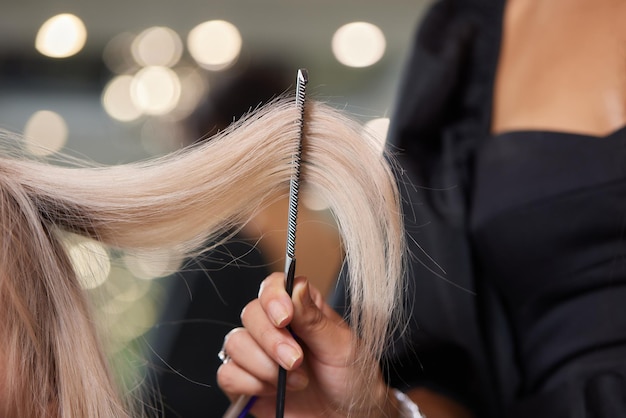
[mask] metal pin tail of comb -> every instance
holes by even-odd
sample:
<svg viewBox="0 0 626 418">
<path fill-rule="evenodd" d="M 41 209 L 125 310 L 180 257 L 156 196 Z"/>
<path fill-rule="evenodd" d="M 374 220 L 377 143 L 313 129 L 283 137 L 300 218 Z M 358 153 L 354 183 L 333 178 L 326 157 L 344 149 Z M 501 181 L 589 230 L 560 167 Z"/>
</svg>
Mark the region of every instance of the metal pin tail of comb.
<svg viewBox="0 0 626 418">
<path fill-rule="evenodd" d="M 306 87 L 308 80 L 308 72 L 304 69 L 300 69 L 297 74 L 296 93 L 296 104 L 299 114 L 299 137 L 297 143 L 297 149 L 292 158 L 293 172 L 290 180 L 288 224 L 285 265 L 285 288 L 287 293 L 291 296 L 294 282 L 296 262 L 295 255 L 295 245 L 299 191 L 300 174 L 301 168 L 302 144 L 304 125 L 304 110 Z M 276 418 L 283 418 L 284 414 L 286 393 L 286 382 L 287 372 L 284 368 L 279 367 L 277 387 L 276 412 Z"/>
<path fill-rule="evenodd" d="M 295 100 L 298 113 L 298 121 L 299 135 L 296 149 L 292 157 L 293 172 L 290 181 L 287 237 L 285 267 L 285 289 L 291 297 L 295 273 L 295 245 L 299 192 L 300 172 L 302 149 L 302 143 L 304 127 L 304 108 L 306 88 L 308 81 L 308 73 L 306 69 L 299 69 L 297 73 L 296 92 Z M 222 418 L 245 418 L 256 401 L 256 397 L 241 395 L 228 409 Z M 287 373 L 284 368 L 279 367 L 276 401 L 276 418 L 284 418 L 286 392 L 286 377 Z"/>
</svg>

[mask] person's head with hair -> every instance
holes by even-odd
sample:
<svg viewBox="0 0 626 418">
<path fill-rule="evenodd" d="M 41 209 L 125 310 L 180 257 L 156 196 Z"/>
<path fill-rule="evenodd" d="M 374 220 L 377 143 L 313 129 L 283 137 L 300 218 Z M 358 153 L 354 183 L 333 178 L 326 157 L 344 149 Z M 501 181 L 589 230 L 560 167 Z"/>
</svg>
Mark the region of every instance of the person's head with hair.
<svg viewBox="0 0 626 418">
<path fill-rule="evenodd" d="M 297 110 L 292 100 L 279 100 L 257 111 L 213 139 L 153 161 L 106 167 L 65 167 L 13 156 L 0 157 L 0 416 L 41 417 L 128 417 L 140 414 L 118 389 L 98 336 L 89 304 L 67 252 L 66 236 L 74 233 L 100 242 L 115 250 L 143 252 L 168 248 L 189 256 L 209 247 L 204 244 L 244 224 L 277 191 L 287 192 L 292 169 L 290 159 L 298 140 Z M 303 150 L 302 180 L 324 197 L 337 219 L 346 253 L 353 300 L 352 323 L 364 343 L 357 348 L 361 359 L 373 365 L 379 358 L 396 311 L 403 265 L 403 229 L 393 172 L 373 140 L 368 140 L 361 127 L 323 104 L 307 103 Z"/>
</svg>

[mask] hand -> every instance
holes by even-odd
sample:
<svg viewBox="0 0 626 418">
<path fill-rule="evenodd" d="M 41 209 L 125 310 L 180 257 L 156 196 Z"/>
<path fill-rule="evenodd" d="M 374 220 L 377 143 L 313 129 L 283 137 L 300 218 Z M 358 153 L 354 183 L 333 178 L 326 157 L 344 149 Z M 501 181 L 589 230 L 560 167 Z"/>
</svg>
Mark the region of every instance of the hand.
<svg viewBox="0 0 626 418">
<path fill-rule="evenodd" d="M 224 348 L 231 360 L 218 368 L 218 384 L 232 400 L 242 394 L 259 396 L 251 413 L 260 418 L 275 416 L 277 374 L 279 364 L 288 371 L 285 417 L 346 417 L 354 400 L 363 401 L 357 409 L 350 410 L 351 416 L 394 416 L 394 404 L 387 394 L 388 389 L 379 373 L 374 381 L 365 382 L 354 361 L 355 334 L 336 312 L 324 302 L 322 295 L 308 283 L 305 278 L 299 277 L 295 279 L 292 298 L 284 290 L 284 274 L 274 273 L 262 283 L 258 298 L 248 304 L 242 312 L 243 328 L 237 328 L 226 336 Z M 285 327 L 289 324 L 297 337 L 297 341 Z M 360 397 L 366 389 L 368 397 Z"/>
</svg>

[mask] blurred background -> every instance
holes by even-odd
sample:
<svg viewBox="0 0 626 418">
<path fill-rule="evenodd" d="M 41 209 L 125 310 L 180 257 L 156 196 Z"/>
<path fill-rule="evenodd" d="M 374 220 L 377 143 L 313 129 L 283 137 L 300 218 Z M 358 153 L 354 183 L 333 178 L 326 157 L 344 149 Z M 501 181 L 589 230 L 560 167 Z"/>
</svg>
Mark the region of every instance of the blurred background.
<svg viewBox="0 0 626 418">
<path fill-rule="evenodd" d="M 307 95 L 347 111 L 384 138 L 403 65 L 416 26 L 430 1 L 319 0 L 311 2 L 279 0 L 254 1 L 212 0 L 109 0 L 105 2 L 57 0 L 2 1 L 0 17 L 0 129 L 23 135 L 23 148 L 37 157 L 53 160 L 59 152 L 102 164 L 126 163 L 164 154 L 211 135 L 250 110 L 294 88 L 296 70 L 303 66 L 310 71 Z M 278 201 L 228 244 L 198 260 L 181 260 L 174 254 L 120 254 L 79 239 L 68 240 L 71 256 L 100 313 L 114 360 L 120 364 L 119 373 L 128 386 L 150 387 L 148 401 L 165 416 L 220 416 L 228 402 L 215 386 L 216 355 L 224 334 L 237 324 L 240 307 L 256 295 L 259 281 L 277 266 L 284 242 L 282 233 L 271 234 L 284 223 L 284 204 Z M 299 220 L 299 247 L 323 248 L 303 263 L 306 274 L 319 277 L 318 286 L 329 292 L 341 262 L 341 251 L 330 216 L 310 198 Z M 184 273 L 170 274 L 183 266 Z"/>
<path fill-rule="evenodd" d="M 93 2 L 28 0 L 11 2 L 4 0 L 0 17 L 0 125 L 5 129 L 22 132 L 36 112 L 46 110 L 55 113 L 67 130 L 65 147 L 100 162 L 115 163 L 132 160 L 162 152 L 178 145 L 172 138 L 178 124 L 203 96 L 218 84 L 224 74 L 239 71 L 254 62 L 277 62 L 294 72 L 299 67 L 307 67 L 311 74 L 310 94 L 346 108 L 364 118 L 386 117 L 390 113 L 398 77 L 410 37 L 427 1 L 303 1 L 148 0 Z M 357 27 L 337 33 L 339 29 L 350 22 L 367 22 L 374 25 Z"/>
</svg>

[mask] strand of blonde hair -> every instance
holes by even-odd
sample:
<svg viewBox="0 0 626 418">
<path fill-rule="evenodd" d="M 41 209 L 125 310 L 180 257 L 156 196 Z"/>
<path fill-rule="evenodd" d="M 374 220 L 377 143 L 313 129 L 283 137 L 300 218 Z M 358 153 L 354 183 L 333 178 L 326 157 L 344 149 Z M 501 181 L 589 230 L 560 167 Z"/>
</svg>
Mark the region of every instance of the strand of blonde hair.
<svg viewBox="0 0 626 418">
<path fill-rule="evenodd" d="M 96 239 L 114 248 L 136 250 L 174 249 L 183 254 L 191 255 L 207 248 L 206 243 L 246 222 L 269 197 L 287 193 L 292 169 L 290 160 L 298 139 L 297 111 L 293 101 L 284 99 L 257 110 L 232 127 L 203 143 L 154 160 L 110 167 L 67 167 L 23 159 L 0 157 L 0 187 L 3 193 L 2 244 L 3 283 L 1 293 L 14 307 L 15 320 L 24 326 L 8 331 L 8 359 L 16 362 L 21 355 L 14 347 L 31 346 L 30 358 L 46 358 L 16 367 L 10 375 L 15 384 L 27 367 L 47 367 L 46 397 L 38 399 L 34 386 L 21 395 L 15 407 L 27 412 L 24 416 L 55 416 L 41 412 L 55 405 L 59 417 L 119 417 L 129 407 L 118 399 L 93 326 L 89 310 L 68 259 L 60 243 L 58 231 L 69 231 Z M 311 101 L 307 103 L 303 144 L 302 181 L 325 199 L 336 218 L 346 255 L 352 301 L 351 322 L 359 334 L 358 361 L 374 366 L 383 352 L 391 324 L 397 323 L 398 303 L 404 264 L 403 228 L 398 194 L 392 171 L 375 140 L 367 135 L 359 125 L 328 106 Z M 31 294 L 28 285 L 16 284 L 19 280 L 38 282 L 40 293 Z M 19 237 L 34 247 L 15 250 L 15 240 Z M 34 274 L 29 271 L 32 258 L 39 258 Z M 47 299 L 45 307 L 37 306 L 37 299 Z M 17 397 L 18 388 L 29 389 L 17 384 L 11 396 Z M 35 375 L 26 373 L 24 379 Z"/>
</svg>

